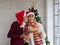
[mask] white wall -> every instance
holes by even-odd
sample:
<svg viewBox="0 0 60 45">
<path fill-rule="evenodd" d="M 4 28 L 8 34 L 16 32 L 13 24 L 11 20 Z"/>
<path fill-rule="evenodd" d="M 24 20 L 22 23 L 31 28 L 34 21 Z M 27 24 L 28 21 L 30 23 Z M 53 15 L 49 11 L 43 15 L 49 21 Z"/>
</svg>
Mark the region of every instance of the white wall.
<svg viewBox="0 0 60 45">
<path fill-rule="evenodd" d="M 7 34 L 9 30 L 12 23 L 13 22 L 16 20 L 15 13 L 20 11 L 23 10 L 28 10 L 29 7 L 30 9 L 32 2 L 32 0 L 0 0 L 0 45 L 9 45 L 9 43 L 10 39 L 7 38 Z M 45 27 L 44 29 L 46 30 L 46 24 L 43 22 L 46 22 L 45 18 L 46 14 L 45 11 L 46 13 L 45 6 L 45 0 L 35 0 L 36 4 L 35 2 L 35 8 L 37 8 L 40 15 L 42 19 L 43 24 Z"/>
<path fill-rule="evenodd" d="M 52 45 L 53 45 L 53 0 L 47 0 L 47 35 L 49 40 L 51 44 Z"/>
</svg>

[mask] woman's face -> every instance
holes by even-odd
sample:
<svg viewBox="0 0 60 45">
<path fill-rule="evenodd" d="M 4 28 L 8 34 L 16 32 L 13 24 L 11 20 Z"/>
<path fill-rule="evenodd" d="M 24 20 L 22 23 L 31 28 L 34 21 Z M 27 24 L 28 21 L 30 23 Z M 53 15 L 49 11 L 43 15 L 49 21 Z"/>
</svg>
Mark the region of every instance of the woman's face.
<svg viewBox="0 0 60 45">
<path fill-rule="evenodd" d="M 27 16 L 28 23 L 29 21 L 30 23 L 34 22 L 34 15 L 30 14 L 32 15 Z"/>
</svg>

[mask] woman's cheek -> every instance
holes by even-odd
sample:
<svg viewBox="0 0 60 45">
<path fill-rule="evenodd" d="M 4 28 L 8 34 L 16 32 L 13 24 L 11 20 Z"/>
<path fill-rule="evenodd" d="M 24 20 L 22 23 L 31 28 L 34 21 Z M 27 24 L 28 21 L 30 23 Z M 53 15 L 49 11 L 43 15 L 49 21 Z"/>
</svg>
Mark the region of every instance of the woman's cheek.
<svg viewBox="0 0 60 45">
<path fill-rule="evenodd" d="M 33 18 L 32 20 L 29 21 L 34 22 Z"/>
</svg>

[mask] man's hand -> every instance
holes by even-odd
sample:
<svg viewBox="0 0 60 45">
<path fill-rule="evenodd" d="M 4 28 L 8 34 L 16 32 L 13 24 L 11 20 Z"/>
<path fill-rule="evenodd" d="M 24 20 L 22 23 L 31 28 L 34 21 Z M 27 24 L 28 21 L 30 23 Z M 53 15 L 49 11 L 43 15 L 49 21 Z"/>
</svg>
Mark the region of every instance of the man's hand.
<svg viewBox="0 0 60 45">
<path fill-rule="evenodd" d="M 26 40 L 29 40 L 29 36 L 24 34 L 19 36 L 21 37 L 19 38 L 22 38 Z"/>
<path fill-rule="evenodd" d="M 23 38 L 24 40 L 24 34 L 19 36 L 21 37 L 19 38 Z"/>
<path fill-rule="evenodd" d="M 25 36 L 24 40 L 25 38 L 25 40 L 29 40 L 29 36 Z"/>
</svg>

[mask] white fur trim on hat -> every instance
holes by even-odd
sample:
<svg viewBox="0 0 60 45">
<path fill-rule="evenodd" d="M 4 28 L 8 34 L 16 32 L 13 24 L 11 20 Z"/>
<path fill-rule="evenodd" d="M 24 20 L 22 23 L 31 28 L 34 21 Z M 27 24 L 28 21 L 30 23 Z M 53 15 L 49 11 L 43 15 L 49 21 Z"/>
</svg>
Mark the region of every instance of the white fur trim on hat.
<svg viewBox="0 0 60 45">
<path fill-rule="evenodd" d="M 32 12 L 30 12 L 26 15 L 28 16 L 32 14 L 33 15 L 35 14 Z"/>
<path fill-rule="evenodd" d="M 26 12 L 24 12 L 24 18 L 26 16 Z"/>
</svg>

